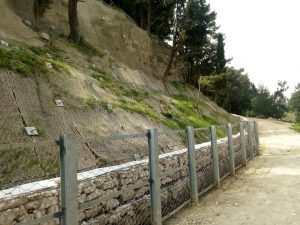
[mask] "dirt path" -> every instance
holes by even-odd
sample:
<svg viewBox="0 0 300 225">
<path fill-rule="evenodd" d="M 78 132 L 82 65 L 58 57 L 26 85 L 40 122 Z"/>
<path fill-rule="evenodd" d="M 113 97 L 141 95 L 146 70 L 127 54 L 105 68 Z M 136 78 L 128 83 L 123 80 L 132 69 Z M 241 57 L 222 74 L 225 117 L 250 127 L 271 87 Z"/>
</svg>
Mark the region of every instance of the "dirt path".
<svg viewBox="0 0 300 225">
<path fill-rule="evenodd" d="M 249 163 L 247 168 L 243 168 L 238 171 L 236 178 L 229 178 L 224 181 L 220 190 L 215 190 L 200 199 L 199 204 L 195 206 L 190 206 L 178 213 L 166 222 L 167 225 L 176 225 L 197 224 L 206 225 L 210 224 L 223 225 L 287 225 L 300 224 L 300 134 L 289 129 L 289 124 L 278 122 L 263 120 L 259 120 L 260 137 L 261 147 L 261 156 L 257 157 Z"/>
</svg>

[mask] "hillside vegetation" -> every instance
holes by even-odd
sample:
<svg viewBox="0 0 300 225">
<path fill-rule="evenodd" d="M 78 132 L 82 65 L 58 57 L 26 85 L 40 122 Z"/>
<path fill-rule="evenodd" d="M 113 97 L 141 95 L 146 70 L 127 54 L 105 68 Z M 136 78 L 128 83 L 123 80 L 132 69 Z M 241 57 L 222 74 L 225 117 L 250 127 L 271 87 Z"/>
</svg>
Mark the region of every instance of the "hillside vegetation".
<svg viewBox="0 0 300 225">
<path fill-rule="evenodd" d="M 168 47 L 156 38 L 152 40 L 129 19 L 121 12 L 104 5 L 100 2 L 93 1 L 94 6 L 110 18 L 123 18 L 117 22 L 121 26 L 130 27 L 130 33 L 139 33 L 140 40 L 144 40 L 152 47 L 147 50 L 146 46 L 139 54 L 148 54 L 140 57 L 147 62 L 142 64 L 136 55 L 140 48 L 145 42 L 141 41 L 135 46 L 136 36 L 128 36 L 128 44 L 124 44 L 116 53 L 110 48 L 101 47 L 103 41 L 100 36 L 96 39 L 86 38 L 87 42 L 97 41 L 95 45 L 75 43 L 67 39 L 64 34 L 66 30 L 49 30 L 46 25 L 40 27 L 40 32 L 45 31 L 50 35 L 50 40 L 40 39 L 27 43 L 25 37 L 8 38 L 13 36 L 6 27 L 2 29 L 8 33 L 4 38 L 8 45 L 0 45 L 0 94 L 2 98 L 0 104 L 0 143 L 18 143 L 53 139 L 57 140 L 62 133 L 73 134 L 81 136 L 129 134 L 143 132 L 153 127 L 166 132 L 184 128 L 189 125 L 199 128 L 214 125 L 224 126 L 222 129 L 218 129 L 218 137 L 226 137 L 226 130 L 225 125 L 229 122 L 235 124 L 238 120 L 198 92 L 194 87 L 183 82 L 178 79 L 178 71 L 175 64 L 168 82 L 164 84 L 156 72 L 161 72 L 166 65 L 165 59 L 170 51 Z M 78 168 L 83 169 L 116 164 L 132 160 L 137 153 L 142 158 L 148 153 L 146 138 L 123 141 L 107 141 L 99 143 L 87 143 L 78 146 Z M 48 148 L 32 149 L 27 151 L 7 152 L 1 157 L 0 164 L 8 163 L 1 173 L 1 180 L 15 181 L 31 174 L 33 180 L 36 174 L 43 177 L 57 173 L 58 155 L 58 148 Z M 160 135 L 159 141 L 160 151 L 166 152 L 185 147 L 185 137 L 184 132 Z M 209 131 L 196 132 L 197 144 L 208 140 Z M 30 137 L 25 133 L 25 126 L 35 126 L 40 136 Z M 53 1 L 53 6 L 45 12 L 43 20 L 51 22 L 53 18 L 51 13 L 57 1 Z M 120 26 L 114 27 L 112 19 L 110 25 L 112 34 L 118 33 Z M 119 42 L 119 36 L 112 35 L 108 38 L 112 43 Z M 55 102 L 58 98 L 64 101 L 64 107 L 57 107 Z M 12 12 L 10 7 L 5 4 L 1 10 Z M 100 30 L 104 29 L 100 23 L 92 26 Z M 86 30 L 85 36 L 91 36 L 93 31 Z M 35 30 L 31 30 L 32 34 L 39 36 Z M 19 16 L 15 14 L 15 21 L 19 20 Z"/>
</svg>

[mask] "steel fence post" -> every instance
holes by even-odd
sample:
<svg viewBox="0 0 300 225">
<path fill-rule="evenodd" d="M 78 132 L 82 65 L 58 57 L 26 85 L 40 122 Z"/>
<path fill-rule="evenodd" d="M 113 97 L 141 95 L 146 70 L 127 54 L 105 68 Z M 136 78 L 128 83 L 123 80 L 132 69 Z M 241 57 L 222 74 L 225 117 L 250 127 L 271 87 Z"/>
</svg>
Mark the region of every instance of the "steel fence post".
<svg viewBox="0 0 300 225">
<path fill-rule="evenodd" d="M 229 155 L 230 171 L 231 175 L 234 176 L 235 174 L 235 168 L 234 155 L 233 142 L 232 131 L 232 127 L 230 123 L 227 125 L 228 137 L 228 151 Z"/>
<path fill-rule="evenodd" d="M 162 225 L 161 201 L 160 194 L 161 196 L 160 183 L 159 163 L 158 142 L 158 133 L 156 129 L 151 129 L 149 130 L 148 131 L 148 137 L 149 155 L 149 159 L 150 181 L 150 187 L 151 209 L 151 224 L 154 225 Z"/>
<path fill-rule="evenodd" d="M 251 123 L 252 122 L 248 121 L 248 145 L 250 156 L 250 158 L 253 158 L 254 154 L 253 149 L 253 135 Z"/>
<path fill-rule="evenodd" d="M 187 137 L 187 144 L 188 154 L 189 172 L 190 192 L 191 203 L 197 203 L 198 201 L 198 189 L 197 180 L 196 163 L 195 144 L 194 133 L 194 129 L 192 126 L 188 126 L 186 129 Z"/>
<path fill-rule="evenodd" d="M 258 156 L 260 153 L 260 148 L 259 137 L 258 124 L 256 120 L 254 123 L 255 140 L 256 142 L 256 152 Z"/>
<path fill-rule="evenodd" d="M 213 161 L 213 171 L 214 183 L 215 187 L 220 188 L 220 179 L 219 168 L 218 151 L 217 145 L 216 130 L 216 125 L 215 127 L 214 125 L 210 127 L 211 137 L 211 145 Z"/>
<path fill-rule="evenodd" d="M 240 138 L 240 142 L 242 154 L 242 160 L 244 165 L 247 166 L 247 156 L 245 144 L 244 128 L 243 122 L 240 122 L 239 124 Z"/>
<path fill-rule="evenodd" d="M 63 213 L 61 220 L 62 225 L 79 225 L 78 199 L 77 194 L 78 194 L 77 173 L 77 150 L 76 135 L 64 135 L 66 134 L 60 136 L 60 164 L 61 186 L 61 210 Z"/>
</svg>

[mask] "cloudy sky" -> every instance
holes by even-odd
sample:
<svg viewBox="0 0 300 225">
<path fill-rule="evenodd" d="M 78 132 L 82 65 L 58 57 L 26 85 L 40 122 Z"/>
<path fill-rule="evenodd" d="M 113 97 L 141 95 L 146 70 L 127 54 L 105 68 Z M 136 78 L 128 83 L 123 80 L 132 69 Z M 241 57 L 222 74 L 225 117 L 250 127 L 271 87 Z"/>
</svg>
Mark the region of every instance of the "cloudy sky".
<svg viewBox="0 0 300 225">
<path fill-rule="evenodd" d="M 217 23 L 221 26 L 220 31 L 226 34 L 226 44 L 225 49 L 226 53 L 226 57 L 234 57 L 231 65 L 238 68 L 243 67 L 249 75 L 251 81 L 256 84 L 264 84 L 272 91 L 276 90 L 278 80 L 287 80 L 290 90 L 285 94 L 289 95 L 293 91 L 295 86 L 300 80 L 300 0 L 287 0 L 283 1 L 275 0 L 206 0 L 211 4 L 211 8 L 217 12 Z"/>
</svg>

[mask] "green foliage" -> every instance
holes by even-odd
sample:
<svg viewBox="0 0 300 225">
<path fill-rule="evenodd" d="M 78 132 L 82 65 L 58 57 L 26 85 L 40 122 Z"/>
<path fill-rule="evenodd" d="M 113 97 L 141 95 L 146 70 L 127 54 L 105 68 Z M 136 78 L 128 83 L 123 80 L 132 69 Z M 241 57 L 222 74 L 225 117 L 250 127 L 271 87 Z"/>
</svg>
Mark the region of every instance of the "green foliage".
<svg viewBox="0 0 300 225">
<path fill-rule="evenodd" d="M 287 99 L 284 95 L 284 92 L 288 90 L 287 83 L 286 81 L 278 81 L 278 87 L 276 91 L 274 93 L 272 97 L 273 101 L 273 105 L 272 106 L 273 110 L 273 114 L 272 116 L 277 119 L 283 118 L 288 109 L 287 104 Z"/>
<path fill-rule="evenodd" d="M 87 106 L 94 109 L 98 107 L 96 106 L 99 106 L 98 100 L 92 96 L 89 96 L 86 100 L 85 102 Z"/>
<path fill-rule="evenodd" d="M 215 63 L 214 61 L 215 67 L 215 73 L 217 74 L 221 74 L 219 73 L 225 72 L 225 67 L 228 60 L 225 57 L 225 50 L 224 35 L 220 33 L 218 35 L 217 50 L 215 58 Z"/>
<path fill-rule="evenodd" d="M 194 106 L 196 102 L 189 100 L 184 96 L 174 96 L 172 97 L 168 97 L 168 100 L 172 101 L 171 105 L 165 104 L 162 105 L 163 112 L 159 115 L 152 107 L 145 103 L 134 99 L 124 97 L 118 98 L 115 104 L 125 110 L 129 112 L 134 112 L 143 115 L 147 116 L 152 119 L 161 122 L 167 126 L 172 129 L 184 129 L 187 125 L 192 125 L 195 127 L 207 127 L 212 124 L 218 125 L 219 123 L 205 116 L 200 114 Z"/>
<path fill-rule="evenodd" d="M 172 81 L 171 83 L 177 90 L 182 92 L 187 91 L 195 88 L 194 87 L 194 86 L 191 85 L 184 82 L 176 81 Z"/>
<path fill-rule="evenodd" d="M 124 89 L 121 83 L 117 80 L 111 75 L 110 75 L 106 73 L 107 72 L 97 68 L 93 68 L 93 70 L 96 72 L 92 74 L 92 77 L 98 80 L 99 82 L 98 81 L 99 86 L 108 91 L 118 96 L 121 96 L 123 93 Z"/>
<path fill-rule="evenodd" d="M 90 57 L 97 54 L 98 53 L 96 49 L 89 47 L 83 43 L 81 42 L 77 42 L 70 40 L 69 41 L 72 47 L 76 48 L 79 52 L 86 56 Z"/>
<path fill-rule="evenodd" d="M 255 96 L 252 101 L 252 109 L 256 116 L 259 116 L 267 118 L 268 117 L 272 117 L 278 119 L 280 119 L 284 117 L 288 109 L 287 106 L 287 100 L 285 96 L 284 97 L 284 93 L 287 89 L 285 81 L 279 81 L 277 90 L 272 94 L 270 92 L 267 88 L 261 85 L 259 87 Z"/>
<path fill-rule="evenodd" d="M 171 38 L 172 32 L 176 22 L 175 23 L 174 13 L 176 5 L 177 1 L 179 0 L 170 0 L 166 1 L 158 0 L 152 0 L 151 3 L 152 14 L 151 17 L 152 17 L 151 24 L 151 33 L 156 35 L 162 40 L 170 40 Z"/>
<path fill-rule="evenodd" d="M 182 125 L 181 128 L 183 128 L 187 126 L 187 125 L 191 125 L 197 128 L 210 126 L 211 125 L 218 125 L 219 123 L 204 115 L 201 115 L 197 108 L 196 107 L 196 102 L 193 100 L 188 99 L 186 96 L 181 95 L 177 95 L 172 97 L 172 104 L 177 110 L 177 111 L 173 116 L 173 120 L 176 120 L 178 124 Z"/>
<path fill-rule="evenodd" d="M 183 74 L 188 83 L 195 85 L 200 75 L 208 75 L 215 72 L 219 73 L 223 72 L 224 67 L 228 61 L 225 57 L 224 42 L 224 38 L 223 34 L 215 34 L 218 28 L 216 25 L 216 12 L 212 10 L 206 0 L 126 0 L 122 1 L 116 0 L 105 0 L 105 2 L 118 7 L 134 19 L 139 26 L 143 29 L 149 28 L 149 23 L 151 33 L 156 35 L 162 40 L 173 40 L 171 56 L 164 74 L 164 78 L 168 75 L 175 56 L 184 63 L 187 74 Z"/>
<path fill-rule="evenodd" d="M 267 117 L 271 117 L 272 113 L 272 107 L 270 107 L 272 104 L 272 100 L 270 92 L 267 87 L 260 85 L 258 88 L 257 93 L 253 100 L 253 110 L 257 116 Z"/>
<path fill-rule="evenodd" d="M 0 68 L 3 68 L 11 70 L 21 74 L 25 76 L 25 77 L 28 76 L 32 75 L 36 73 L 40 73 L 42 74 L 47 73 L 47 69 L 44 61 L 39 57 L 27 50 L 23 48 L 6 49 L 0 48 Z"/>
<path fill-rule="evenodd" d="M 8 69 L 18 73 L 26 77 L 36 74 L 48 75 L 48 69 L 46 65 L 46 61 L 47 62 L 51 63 L 53 67 L 56 71 L 61 71 L 68 72 L 68 65 L 57 59 L 53 58 L 47 58 L 46 54 L 48 51 L 42 48 L 30 46 L 23 46 L 25 47 L 20 47 L 4 48 L 0 47 L 0 68 Z"/>
<path fill-rule="evenodd" d="M 216 13 L 210 9 L 210 5 L 204 0 L 189 0 L 186 5 L 183 20 L 183 26 L 182 47 L 183 57 L 188 66 L 188 82 L 192 84 L 197 84 L 198 79 L 200 75 L 207 75 L 211 74 L 215 70 L 214 66 L 215 48 L 214 44 L 215 34 L 218 28 L 215 23 L 216 17 Z"/>
<path fill-rule="evenodd" d="M 148 22 L 147 20 L 148 0 L 121 0 L 123 1 L 115 0 L 103 0 L 107 3 L 121 9 L 131 17 L 142 29 L 146 29 L 147 27 Z"/>
<path fill-rule="evenodd" d="M 106 100 L 101 100 L 99 103 L 100 107 L 105 108 L 103 109 L 107 109 L 105 110 L 110 113 L 113 112 L 113 109 L 108 108 L 108 104 L 111 104 L 114 108 L 114 104 L 113 104 Z"/>
<path fill-rule="evenodd" d="M 296 121 L 296 122 L 300 123 L 300 83 L 295 87 L 295 91 L 292 94 L 289 102 L 289 106 L 291 110 L 295 113 L 296 119 L 295 117 Z"/>
<path fill-rule="evenodd" d="M 28 123 L 27 125 L 31 127 L 35 127 L 36 128 L 39 135 L 40 136 L 44 136 L 45 134 L 45 130 L 40 120 L 37 118 L 33 116 L 32 115 L 29 119 L 28 117 Z"/>
<path fill-rule="evenodd" d="M 143 90 L 135 88 L 133 88 L 129 85 L 120 83 L 120 81 L 116 79 L 111 75 L 107 74 L 106 71 L 104 71 L 100 69 L 94 68 L 95 73 L 91 74 L 93 75 L 91 76 L 99 81 L 99 86 L 119 97 L 125 96 L 126 97 L 134 99 L 138 101 L 143 101 L 144 99 L 149 97 L 150 93 Z"/>
<path fill-rule="evenodd" d="M 128 112 L 137 113 L 162 123 L 172 129 L 182 129 L 189 125 L 196 127 L 207 127 L 213 124 L 217 125 L 219 124 L 218 119 L 222 117 L 223 120 L 223 115 L 217 114 L 213 117 L 209 117 L 206 115 L 201 114 L 197 107 L 199 105 L 194 99 L 190 99 L 183 95 L 169 96 L 161 95 L 153 96 L 149 93 L 143 90 L 121 83 L 112 76 L 100 69 L 94 67 L 92 77 L 98 80 L 98 85 L 114 96 L 112 100 L 114 107 L 120 107 Z M 158 113 L 152 106 L 148 104 L 146 100 L 151 98 L 156 100 L 163 112 Z M 181 82 L 173 82 L 172 84 L 179 90 L 188 90 L 193 87 L 189 85 Z M 90 97 L 86 102 L 90 107 L 97 107 L 99 104 L 94 98 Z M 107 107 L 107 102 L 105 101 L 100 104 L 103 107 Z M 201 99 L 200 105 L 206 105 L 202 101 Z M 224 118 L 226 122 L 228 118 Z"/>
<path fill-rule="evenodd" d="M 251 101 L 252 97 L 255 92 L 255 87 L 250 81 L 247 74 L 244 74 L 242 69 L 238 70 L 231 68 L 227 68 L 225 72 L 218 75 L 201 77 L 199 81 L 202 92 L 228 111 L 237 114 L 245 114 L 246 111 L 251 109 Z"/>
<path fill-rule="evenodd" d="M 150 94 L 147 92 L 134 88 L 126 87 L 128 88 L 124 88 L 123 95 L 124 96 L 131 98 L 133 98 L 137 101 L 142 101 L 148 97 L 149 97 Z"/>
<path fill-rule="evenodd" d="M 296 131 L 299 132 L 300 132 L 300 124 L 298 123 L 294 124 L 293 124 L 291 128 Z"/>
</svg>

